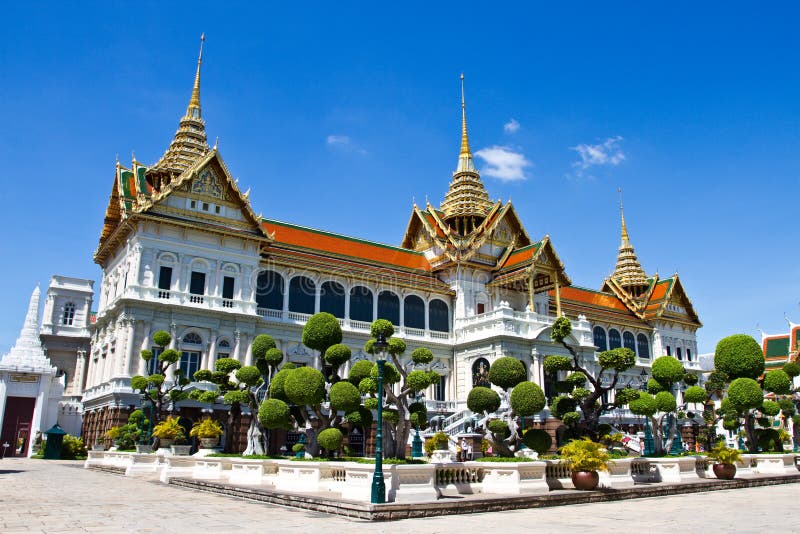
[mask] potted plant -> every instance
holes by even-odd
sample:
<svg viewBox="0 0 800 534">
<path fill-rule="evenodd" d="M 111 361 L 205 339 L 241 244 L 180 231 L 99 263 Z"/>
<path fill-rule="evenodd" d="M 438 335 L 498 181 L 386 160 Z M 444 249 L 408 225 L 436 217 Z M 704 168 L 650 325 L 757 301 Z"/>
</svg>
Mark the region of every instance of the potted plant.
<svg viewBox="0 0 800 534">
<path fill-rule="evenodd" d="M 159 443 L 159 448 L 166 448 L 171 446 L 174 441 L 185 437 L 184 428 L 179 424 L 178 417 L 172 416 L 157 424 L 153 429 L 152 435 L 158 439 Z"/>
<path fill-rule="evenodd" d="M 610 455 L 602 444 L 594 442 L 586 438 L 579 440 L 572 440 L 560 449 L 562 459 L 572 472 L 571 478 L 576 490 L 593 490 L 599 485 L 599 476 L 598 471 L 608 471 L 607 463 L 610 459 Z"/>
<path fill-rule="evenodd" d="M 220 423 L 210 418 L 206 418 L 201 421 L 195 423 L 190 432 L 190 436 L 198 438 L 201 444 L 201 448 L 210 449 L 216 446 L 223 431 Z"/>
<path fill-rule="evenodd" d="M 709 458 L 712 458 L 715 462 L 712 467 L 714 474 L 718 479 L 729 480 L 734 479 L 737 469 L 735 463 L 741 458 L 741 451 L 727 447 L 721 442 L 708 453 Z"/>
</svg>

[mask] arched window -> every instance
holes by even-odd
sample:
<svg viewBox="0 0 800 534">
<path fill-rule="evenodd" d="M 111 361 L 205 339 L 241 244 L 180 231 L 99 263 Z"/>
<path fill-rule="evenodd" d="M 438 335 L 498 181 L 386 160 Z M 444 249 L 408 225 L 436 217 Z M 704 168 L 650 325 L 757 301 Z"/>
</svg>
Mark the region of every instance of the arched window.
<svg viewBox="0 0 800 534">
<path fill-rule="evenodd" d="M 676 347 L 676 356 L 678 360 L 683 360 L 682 350 L 681 347 Z"/>
<path fill-rule="evenodd" d="M 373 295 L 372 291 L 365 287 L 361 286 L 354 286 L 350 292 L 350 306 L 349 313 L 350 319 L 360 321 L 369 322 L 373 322 Z"/>
<path fill-rule="evenodd" d="M 73 302 L 69 302 L 64 306 L 64 310 L 62 318 L 62 324 L 70 326 L 73 325 L 75 312 L 75 306 Z"/>
<path fill-rule="evenodd" d="M 409 295 L 404 300 L 404 326 L 411 328 L 424 329 L 425 327 L 425 314 L 424 301 L 419 296 L 413 295 Z"/>
<path fill-rule="evenodd" d="M 649 344 L 648 339 L 645 335 L 641 333 L 637 335 L 637 342 L 638 354 L 639 358 L 648 359 L 650 358 Z"/>
<path fill-rule="evenodd" d="M 473 363 L 472 370 L 472 377 L 473 387 L 491 387 L 491 384 L 489 380 L 489 362 L 484 358 L 479 358 Z"/>
<path fill-rule="evenodd" d="M 608 335 L 609 333 L 609 349 L 621 348 L 621 337 L 619 331 L 615 329 L 610 329 Z"/>
<path fill-rule="evenodd" d="M 389 320 L 394 325 L 399 325 L 400 321 L 399 297 L 395 294 L 389 291 L 381 291 L 378 296 L 378 318 Z"/>
<path fill-rule="evenodd" d="M 256 289 L 256 302 L 258 308 L 265 308 L 279 310 L 283 310 L 284 288 L 284 279 L 280 274 L 273 271 L 262 271 L 257 278 Z"/>
<path fill-rule="evenodd" d="M 630 332 L 626 331 L 623 334 L 623 343 L 624 347 L 629 349 L 635 353 L 636 351 L 636 347 L 634 335 Z"/>
<path fill-rule="evenodd" d="M 198 345 L 202 344 L 202 338 L 197 333 L 191 332 L 184 335 L 183 339 L 183 343 L 187 344 Z"/>
<path fill-rule="evenodd" d="M 686 351 L 686 357 L 687 361 L 692 361 L 692 358 L 691 349 L 687 348 Z"/>
<path fill-rule="evenodd" d="M 429 304 L 429 329 L 433 331 L 448 332 L 450 331 L 448 307 L 446 303 L 439 299 L 432 299 Z"/>
<path fill-rule="evenodd" d="M 223 339 L 218 342 L 217 349 L 216 359 L 226 358 L 230 358 L 231 345 L 230 341 L 226 339 Z"/>
<path fill-rule="evenodd" d="M 310 278 L 303 276 L 298 276 L 291 279 L 289 289 L 289 311 L 294 312 L 308 314 L 313 314 L 315 310 L 315 299 L 316 285 Z"/>
<path fill-rule="evenodd" d="M 342 284 L 334 281 L 329 281 L 321 284 L 320 297 L 320 312 L 326 312 L 331 314 L 338 318 L 345 318 L 345 290 Z"/>
<path fill-rule="evenodd" d="M 593 330 L 593 341 L 599 352 L 606 351 L 607 349 L 607 340 L 605 331 L 602 327 L 596 326 Z"/>
</svg>

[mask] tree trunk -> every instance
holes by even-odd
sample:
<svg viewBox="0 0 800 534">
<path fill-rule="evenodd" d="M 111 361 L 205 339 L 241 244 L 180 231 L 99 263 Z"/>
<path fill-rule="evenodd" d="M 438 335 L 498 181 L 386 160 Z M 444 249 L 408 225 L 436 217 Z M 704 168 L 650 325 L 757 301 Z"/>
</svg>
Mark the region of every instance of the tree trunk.
<svg viewBox="0 0 800 534">
<path fill-rule="evenodd" d="M 755 426 L 755 415 L 752 413 L 745 413 L 745 432 L 747 440 L 748 453 L 757 454 L 759 451 L 758 441 L 756 437 Z"/>
<path fill-rule="evenodd" d="M 650 419 L 651 427 L 654 443 L 654 452 L 655 456 L 664 456 L 666 453 L 664 447 L 664 433 L 661 424 L 663 416 L 661 417 L 657 417 L 651 416 Z"/>
<path fill-rule="evenodd" d="M 253 455 L 264 455 L 265 453 L 262 430 L 257 417 L 253 416 L 251 419 L 249 428 L 247 434 L 247 447 L 243 454 L 244 456 Z"/>
<path fill-rule="evenodd" d="M 233 453 L 236 441 L 236 436 L 239 430 L 239 423 L 241 416 L 241 407 L 238 402 L 231 405 L 228 413 L 227 422 L 227 430 L 224 449 L 224 453 Z"/>
</svg>

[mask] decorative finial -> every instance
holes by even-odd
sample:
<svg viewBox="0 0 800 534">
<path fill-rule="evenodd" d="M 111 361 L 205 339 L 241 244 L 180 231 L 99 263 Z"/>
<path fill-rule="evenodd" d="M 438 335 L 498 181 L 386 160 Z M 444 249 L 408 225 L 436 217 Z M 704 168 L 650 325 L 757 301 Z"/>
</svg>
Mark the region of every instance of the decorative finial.
<svg viewBox="0 0 800 534">
<path fill-rule="evenodd" d="M 135 152 L 133 149 L 131 152 L 131 158 L 134 163 L 136 161 Z"/>
<path fill-rule="evenodd" d="M 462 138 L 460 154 L 462 156 L 471 154 L 468 138 L 465 105 L 464 76 L 463 72 L 460 76 L 461 84 L 461 90 L 462 96 L 461 100 L 462 112 Z"/>
<path fill-rule="evenodd" d="M 118 152 L 116 153 L 115 154 L 115 162 L 117 166 L 120 164 L 119 160 L 119 156 Z"/>
<path fill-rule="evenodd" d="M 204 32 L 201 35 L 201 42 L 197 65 L 196 74 L 192 93 L 189 105 L 187 109 L 187 115 L 196 118 L 201 118 L 200 95 L 200 82 L 202 58 L 204 41 L 205 41 Z"/>
<path fill-rule="evenodd" d="M 618 186 L 619 201 L 619 205 L 621 217 L 621 222 L 622 246 L 629 246 L 629 236 L 628 234 L 624 216 L 623 200 L 622 193 L 622 188 Z"/>
<path fill-rule="evenodd" d="M 218 135 L 215 140 L 215 143 L 213 147 L 213 150 L 217 150 L 218 147 L 219 137 Z"/>
</svg>

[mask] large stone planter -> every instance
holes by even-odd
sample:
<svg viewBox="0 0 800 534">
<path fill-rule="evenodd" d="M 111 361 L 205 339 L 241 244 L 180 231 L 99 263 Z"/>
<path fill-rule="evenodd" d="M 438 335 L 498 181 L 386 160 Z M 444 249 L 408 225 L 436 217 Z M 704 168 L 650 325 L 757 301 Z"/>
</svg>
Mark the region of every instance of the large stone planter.
<svg viewBox="0 0 800 534">
<path fill-rule="evenodd" d="M 433 451 L 431 458 L 430 463 L 434 464 L 451 463 L 455 462 L 455 454 L 448 450 L 444 449 L 438 449 Z"/>
<path fill-rule="evenodd" d="M 479 467 L 483 471 L 481 487 L 481 492 L 487 494 L 516 495 L 541 494 L 547 493 L 549 489 L 545 476 L 547 463 L 540 461 L 530 462 L 509 463 L 503 462 L 475 462 L 466 465 Z"/>
<path fill-rule="evenodd" d="M 147 454 L 152 453 L 152 446 L 148 444 L 138 444 L 134 447 L 136 447 L 136 452 L 139 454 Z"/>
<path fill-rule="evenodd" d="M 200 440 L 201 448 L 208 449 L 212 449 L 216 447 L 219 441 L 219 436 L 214 437 L 201 437 Z"/>
<path fill-rule="evenodd" d="M 172 454 L 176 456 L 189 456 L 191 449 L 191 445 L 171 445 L 170 449 Z"/>
</svg>

